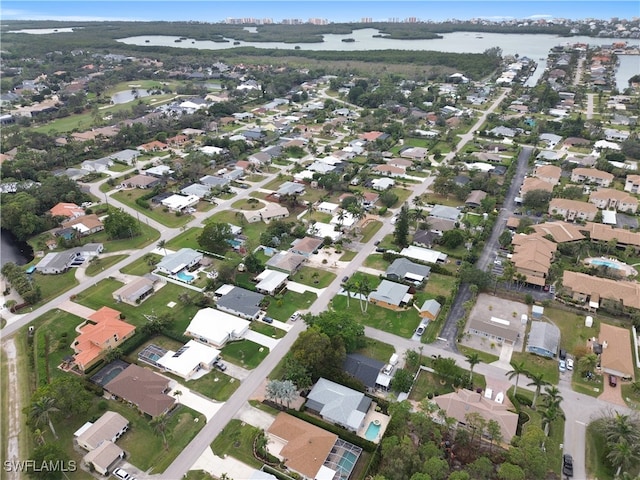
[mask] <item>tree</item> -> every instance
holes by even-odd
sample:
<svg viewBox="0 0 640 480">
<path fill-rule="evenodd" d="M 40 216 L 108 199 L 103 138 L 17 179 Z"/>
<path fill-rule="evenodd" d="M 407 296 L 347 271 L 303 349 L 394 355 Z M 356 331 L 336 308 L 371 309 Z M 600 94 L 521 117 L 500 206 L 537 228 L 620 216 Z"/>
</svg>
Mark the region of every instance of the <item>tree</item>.
<svg viewBox="0 0 640 480">
<path fill-rule="evenodd" d="M 498 469 L 498 478 L 501 480 L 525 480 L 525 474 L 523 470 L 520 466 L 505 462 L 500 465 Z"/>
<path fill-rule="evenodd" d="M 396 392 L 409 392 L 413 383 L 413 375 L 408 371 L 404 369 L 397 369 L 391 382 L 391 389 Z"/>
<path fill-rule="evenodd" d="M 163 251 L 165 256 L 167 255 L 166 246 L 166 240 L 162 239 L 157 244 L 158 249 L 164 250 Z"/>
<path fill-rule="evenodd" d="M 244 262 L 246 267 L 249 272 L 254 273 L 260 273 L 264 268 L 258 257 L 252 252 L 244 258 Z"/>
<path fill-rule="evenodd" d="M 546 211 L 548 207 L 548 204 L 552 197 L 552 193 L 544 190 L 532 190 L 527 192 L 524 196 L 523 201 L 523 206 L 534 211 L 539 212 Z"/>
<path fill-rule="evenodd" d="M 198 244 L 205 250 L 217 254 L 221 254 L 230 247 L 228 240 L 233 239 L 230 224 L 221 222 L 214 222 L 206 224 L 198 240 Z"/>
<path fill-rule="evenodd" d="M 346 312 L 341 312 L 333 310 L 323 312 L 318 315 L 311 315 L 305 316 L 306 323 L 311 326 L 316 326 L 319 330 L 330 338 L 340 337 L 348 354 L 349 353 L 365 346 L 364 326 L 355 318 Z"/>
<path fill-rule="evenodd" d="M 356 290 L 359 299 L 361 312 L 366 314 L 369 302 L 368 297 L 373 290 L 371 286 L 367 277 L 363 277 L 356 281 Z"/>
<path fill-rule="evenodd" d="M 505 248 L 511 244 L 512 239 L 512 235 L 509 230 L 504 230 L 500 235 L 498 240 L 502 248 Z"/>
<path fill-rule="evenodd" d="M 408 245 L 409 223 L 409 211 L 408 207 L 405 203 L 398 214 L 396 221 L 394 232 L 394 240 L 396 244 L 400 247 L 405 247 Z"/>
<path fill-rule="evenodd" d="M 613 444 L 623 441 L 630 443 L 636 443 L 640 442 L 640 419 L 636 416 L 632 416 L 616 412 L 604 418 L 604 426 L 603 431 L 608 443 Z"/>
<path fill-rule="evenodd" d="M 493 464 L 490 459 L 485 456 L 481 456 L 471 463 L 467 465 L 467 470 L 474 479 L 479 480 L 491 480 L 493 473 Z"/>
<path fill-rule="evenodd" d="M 168 417 L 164 413 L 157 416 L 151 420 L 150 424 L 156 434 L 161 435 L 163 440 L 163 443 L 165 450 L 168 450 L 168 444 L 166 435 L 166 431 L 168 426 Z"/>
<path fill-rule="evenodd" d="M 560 390 L 555 386 L 546 386 L 545 391 L 543 394 L 543 404 L 548 408 L 555 407 L 559 407 L 561 402 L 562 402 L 563 398 L 560 394 Z"/>
<path fill-rule="evenodd" d="M 139 222 L 133 217 L 122 210 L 112 208 L 103 223 L 105 231 L 110 239 L 115 239 L 132 238 L 141 234 L 141 228 Z"/>
<path fill-rule="evenodd" d="M 514 390 L 514 397 L 517 393 L 518 383 L 520 374 L 526 375 L 527 373 L 526 367 L 524 361 L 518 362 L 520 363 L 515 362 L 511 364 L 512 370 L 506 373 L 506 376 L 508 376 L 508 380 L 512 380 L 515 376 L 516 380 Z"/>
<path fill-rule="evenodd" d="M 179 404 L 180 402 L 180 398 L 183 394 L 183 392 L 181 390 L 177 389 L 175 390 L 174 390 L 173 394 L 176 398 L 178 402 Z"/>
<path fill-rule="evenodd" d="M 294 359 L 292 355 L 287 355 L 285 358 L 283 378 L 287 380 L 291 380 L 296 386 L 298 390 L 307 390 L 312 384 L 312 379 L 306 366 L 295 359 Z"/>
<path fill-rule="evenodd" d="M 454 249 L 458 247 L 464 243 L 465 239 L 464 233 L 459 229 L 454 229 L 444 232 L 444 233 L 440 241 L 441 244 L 449 248 Z"/>
<path fill-rule="evenodd" d="M 40 467 L 44 465 L 59 465 L 61 462 L 64 466 L 69 462 L 69 458 L 64 449 L 55 443 L 49 443 L 38 446 L 34 449 L 31 460 L 33 460 L 36 467 Z M 63 468 L 53 468 L 49 469 L 45 468 L 38 468 L 40 469 L 29 473 L 39 480 L 60 480 L 66 477 Z"/>
<path fill-rule="evenodd" d="M 55 439 L 59 439 L 53 425 L 51 418 L 52 414 L 60 411 L 56 405 L 56 401 L 53 397 L 43 396 L 31 404 L 29 414 L 30 420 L 36 428 L 42 424 L 48 424 L 48 425 Z"/>
<path fill-rule="evenodd" d="M 486 427 L 487 423 L 485 419 L 479 413 L 475 412 L 466 413 L 464 417 L 465 418 L 465 422 L 469 427 L 471 431 L 471 438 L 470 443 L 473 448 L 473 441 L 476 435 L 478 435 L 479 443 L 479 447 L 482 440 L 483 433 Z"/>
<path fill-rule="evenodd" d="M 346 353 L 342 345 L 342 349 L 333 344 L 330 338 L 316 327 L 311 327 L 300 334 L 290 349 L 291 354 L 296 361 L 306 366 L 313 380 L 317 379 L 325 374 L 338 370 L 344 360 Z"/>
<path fill-rule="evenodd" d="M 551 404 L 542 413 L 542 423 L 544 431 L 545 436 L 548 436 L 551 425 L 559 418 L 565 418 L 564 413 L 560 410 L 559 406 L 555 404 Z"/>
<path fill-rule="evenodd" d="M 576 367 L 580 375 L 584 376 L 591 372 L 596 368 L 598 361 L 597 355 L 591 353 L 579 358 Z"/>
<path fill-rule="evenodd" d="M 473 380 L 473 372 L 475 365 L 481 363 L 481 360 L 478 353 L 474 352 L 474 353 L 467 354 L 465 357 L 470 366 L 470 370 L 469 381 L 471 384 Z"/>
<path fill-rule="evenodd" d="M 380 195 L 379 199 L 382 205 L 383 205 L 388 208 L 392 207 L 398 202 L 399 198 L 394 192 L 390 190 L 386 190 Z"/>
<path fill-rule="evenodd" d="M 529 372 L 525 374 L 531 381 L 527 386 L 535 386 L 536 388 L 532 402 L 532 409 L 536 410 L 536 405 L 537 399 L 543 386 L 550 385 L 544 378 L 544 373 L 535 373 Z"/>
<path fill-rule="evenodd" d="M 640 460 L 640 445 L 636 443 L 632 444 L 623 439 L 612 445 L 609 450 L 606 457 L 610 461 L 612 466 L 617 469 L 615 476 L 617 479 L 623 470 L 626 472 L 631 466 L 636 465 Z"/>
</svg>

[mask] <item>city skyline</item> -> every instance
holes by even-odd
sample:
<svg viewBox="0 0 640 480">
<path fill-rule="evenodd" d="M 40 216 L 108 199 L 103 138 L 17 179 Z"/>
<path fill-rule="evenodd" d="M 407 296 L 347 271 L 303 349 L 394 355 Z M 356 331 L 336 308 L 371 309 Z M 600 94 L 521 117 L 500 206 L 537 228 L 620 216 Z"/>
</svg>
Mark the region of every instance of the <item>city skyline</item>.
<svg viewBox="0 0 640 480">
<path fill-rule="evenodd" d="M 612 18 L 630 19 L 640 16 L 637 1 L 627 1 L 600 2 L 595 0 L 581 1 L 506 1 L 502 0 L 485 2 L 474 0 L 448 1 L 403 1 L 399 2 L 377 1 L 368 2 L 358 1 L 339 2 L 334 0 L 314 1 L 290 1 L 197 1 L 177 2 L 172 0 L 127 2 L 123 0 L 78 2 L 74 1 L 51 2 L 47 1 L 23 1 L 2 1 L 0 15 L 3 20 L 111 21 L 196 21 L 218 23 L 230 18 L 244 18 L 267 19 L 277 23 L 291 19 L 298 19 L 306 23 L 310 18 L 325 19 L 329 22 L 360 22 L 364 17 L 373 21 L 403 20 L 414 17 L 418 21 L 432 21 L 484 19 L 497 21 L 566 19 L 577 20 L 591 19 L 608 20 Z M 328 6 L 332 6 L 327 14 Z"/>
</svg>

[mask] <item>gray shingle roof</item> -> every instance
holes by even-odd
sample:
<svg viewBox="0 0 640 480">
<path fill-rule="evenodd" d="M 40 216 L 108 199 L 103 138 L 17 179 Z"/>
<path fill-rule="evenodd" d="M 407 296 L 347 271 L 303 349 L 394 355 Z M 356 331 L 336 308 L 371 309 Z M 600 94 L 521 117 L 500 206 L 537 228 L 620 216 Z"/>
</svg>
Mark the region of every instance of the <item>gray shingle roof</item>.
<svg viewBox="0 0 640 480">
<path fill-rule="evenodd" d="M 555 354 L 558 350 L 560 339 L 560 331 L 558 327 L 550 323 L 544 322 L 534 322 L 531 323 L 530 332 L 528 336 L 527 349 L 532 347 L 542 349 L 551 352 Z"/>
<path fill-rule="evenodd" d="M 395 275 L 401 279 L 405 277 L 408 272 L 417 275 L 425 277 L 429 276 L 431 269 L 430 267 L 415 263 L 405 258 L 398 258 L 386 269 L 386 276 Z"/>
<path fill-rule="evenodd" d="M 264 300 L 264 295 L 238 287 L 234 287 L 229 292 L 218 299 L 217 304 L 220 309 L 241 313 L 250 317 L 255 316 L 260 310 L 259 304 Z"/>
</svg>

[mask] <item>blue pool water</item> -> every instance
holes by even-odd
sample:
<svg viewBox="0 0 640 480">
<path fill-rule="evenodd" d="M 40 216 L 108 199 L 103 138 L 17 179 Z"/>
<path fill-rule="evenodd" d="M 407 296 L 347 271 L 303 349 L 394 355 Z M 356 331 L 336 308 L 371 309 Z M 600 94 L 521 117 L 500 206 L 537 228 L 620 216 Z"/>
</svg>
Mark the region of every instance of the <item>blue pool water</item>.
<svg viewBox="0 0 640 480">
<path fill-rule="evenodd" d="M 351 472 L 355 463 L 359 457 L 352 452 L 345 451 L 342 457 L 338 462 L 338 466 L 347 472 Z"/>
<path fill-rule="evenodd" d="M 590 261 L 591 265 L 604 266 L 614 269 L 622 269 L 622 267 L 617 263 L 615 263 L 605 259 L 593 259 Z"/>
<path fill-rule="evenodd" d="M 185 282 L 189 283 L 193 281 L 194 277 L 185 273 L 182 271 L 180 271 L 176 276 L 181 280 Z"/>
<path fill-rule="evenodd" d="M 235 248 L 239 247 L 243 245 L 243 242 L 237 239 L 228 239 L 227 242 L 228 243 L 233 247 Z"/>
<path fill-rule="evenodd" d="M 372 441 L 376 439 L 378 434 L 381 427 L 381 425 L 376 425 L 373 421 L 371 422 L 370 422 L 368 427 L 365 433 L 365 438 L 370 441 Z"/>
</svg>

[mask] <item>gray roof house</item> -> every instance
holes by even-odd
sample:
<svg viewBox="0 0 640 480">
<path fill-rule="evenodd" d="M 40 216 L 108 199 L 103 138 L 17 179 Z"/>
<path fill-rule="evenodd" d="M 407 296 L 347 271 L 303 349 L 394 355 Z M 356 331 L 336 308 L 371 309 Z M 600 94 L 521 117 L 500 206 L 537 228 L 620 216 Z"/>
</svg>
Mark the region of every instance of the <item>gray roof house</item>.
<svg viewBox="0 0 640 480">
<path fill-rule="evenodd" d="M 217 308 L 228 313 L 251 320 L 255 320 L 261 311 L 260 304 L 264 298 L 264 295 L 239 287 L 234 287 L 217 300 Z"/>
<path fill-rule="evenodd" d="M 93 423 L 89 422 L 79 429 L 74 435 L 79 446 L 88 451 L 90 451 L 96 448 L 105 441 L 110 441 L 115 443 L 127 430 L 129 425 L 129 421 L 117 412 L 107 411 L 97 420 Z"/>
<path fill-rule="evenodd" d="M 203 254 L 192 249 L 188 248 L 183 248 L 174 253 L 166 255 L 156 266 L 158 270 L 167 274 L 174 275 L 186 268 L 192 267 L 201 261 L 203 257 Z"/>
<path fill-rule="evenodd" d="M 392 282 L 388 280 L 383 280 L 377 288 L 377 289 L 369 294 L 369 301 L 374 304 L 387 308 L 397 308 L 405 305 L 411 299 L 411 295 L 408 292 L 410 288 L 409 286 Z"/>
<path fill-rule="evenodd" d="M 343 364 L 343 368 L 348 374 L 362 382 L 367 388 L 372 389 L 376 388 L 376 380 L 381 371 L 384 366 L 384 363 L 357 353 L 347 354 Z"/>
<path fill-rule="evenodd" d="M 113 159 L 114 161 L 118 161 L 123 162 L 129 165 L 132 165 L 140 155 L 139 151 L 131 149 L 127 149 L 107 155 L 107 157 Z"/>
<path fill-rule="evenodd" d="M 95 257 L 103 251 L 104 246 L 100 243 L 89 243 L 80 247 L 76 247 L 62 252 L 52 252 L 47 254 L 36 266 L 36 270 L 42 274 L 58 274 L 63 273 L 71 267 L 81 265 L 88 258 Z"/>
<path fill-rule="evenodd" d="M 354 432 L 360 428 L 373 400 L 362 393 L 323 378 L 320 378 L 307 397 L 306 408 L 319 413 L 324 419 Z"/>
<path fill-rule="evenodd" d="M 439 218 L 449 220 L 456 222 L 458 221 L 461 212 L 456 208 L 443 205 L 435 205 L 431 210 L 429 214 L 430 217 Z"/>
<path fill-rule="evenodd" d="M 180 193 L 184 195 L 194 195 L 200 198 L 204 198 L 211 193 L 211 186 L 197 183 L 193 183 L 181 189 Z"/>
<path fill-rule="evenodd" d="M 287 251 L 280 251 L 266 262 L 266 267 L 275 270 L 281 271 L 288 274 L 292 274 L 298 271 L 305 261 L 306 257 L 299 254 Z"/>
<path fill-rule="evenodd" d="M 211 188 L 222 187 L 230 183 L 230 180 L 226 178 L 209 175 L 207 175 L 201 178 L 200 177 L 200 182 L 205 185 L 209 186 Z"/>
<path fill-rule="evenodd" d="M 550 323 L 532 321 L 530 332 L 528 336 L 526 350 L 527 352 L 534 353 L 541 356 L 553 358 L 557 353 L 560 341 L 560 331 L 558 327 Z"/>
<path fill-rule="evenodd" d="M 279 188 L 276 193 L 281 196 L 288 195 L 300 195 L 304 193 L 305 189 L 305 185 L 300 183 L 285 181 Z"/>
<path fill-rule="evenodd" d="M 406 281 L 412 283 L 417 283 L 419 284 L 429 277 L 431 269 L 430 267 L 415 263 L 405 258 L 397 258 L 387 269 L 385 273 L 388 279 L 394 281 Z"/>
<path fill-rule="evenodd" d="M 419 313 L 420 317 L 433 321 L 436 319 L 440 311 L 441 307 L 440 303 L 433 299 L 430 299 L 425 301 L 421 307 L 420 306 Z"/>
</svg>

